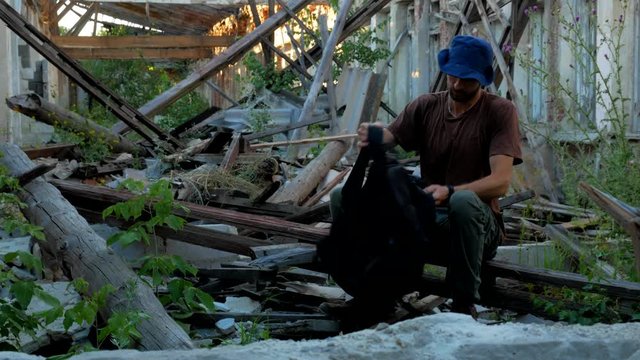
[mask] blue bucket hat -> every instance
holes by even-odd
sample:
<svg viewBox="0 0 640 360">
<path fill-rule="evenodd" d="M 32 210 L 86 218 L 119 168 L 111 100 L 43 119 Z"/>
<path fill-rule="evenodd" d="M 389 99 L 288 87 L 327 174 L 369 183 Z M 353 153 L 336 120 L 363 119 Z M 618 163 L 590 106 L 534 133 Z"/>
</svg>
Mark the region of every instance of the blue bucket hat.
<svg viewBox="0 0 640 360">
<path fill-rule="evenodd" d="M 450 48 L 441 50 L 438 55 L 438 61 L 440 69 L 443 73 L 463 79 L 474 79 L 479 81 L 482 86 L 487 86 L 493 82 L 494 77 L 494 73 L 492 65 L 493 59 L 493 53 L 490 44 L 486 41 L 477 37 L 465 35 L 458 35 L 453 38 Z"/>
</svg>

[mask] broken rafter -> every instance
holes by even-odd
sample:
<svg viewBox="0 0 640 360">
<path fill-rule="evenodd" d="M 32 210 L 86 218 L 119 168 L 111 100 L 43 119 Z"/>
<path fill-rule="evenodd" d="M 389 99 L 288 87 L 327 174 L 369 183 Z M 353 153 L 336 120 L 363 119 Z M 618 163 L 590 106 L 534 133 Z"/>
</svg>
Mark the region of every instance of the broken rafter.
<svg viewBox="0 0 640 360">
<path fill-rule="evenodd" d="M 148 116 L 157 114 L 176 101 L 185 94 L 195 88 L 215 72 L 226 66 L 242 56 L 264 37 L 271 33 L 290 18 L 288 13 L 284 11 L 280 11 L 267 19 L 253 31 L 237 41 L 220 54 L 200 68 L 171 88 L 147 103 L 140 108 L 140 112 Z M 312 0 L 295 0 L 290 3 L 290 9 L 295 12 L 299 11 Z"/>
<path fill-rule="evenodd" d="M 81 31 L 90 19 L 91 17 L 97 9 L 100 3 L 93 3 L 85 12 L 79 19 L 76 23 L 68 32 L 65 36 L 78 36 Z"/>
</svg>

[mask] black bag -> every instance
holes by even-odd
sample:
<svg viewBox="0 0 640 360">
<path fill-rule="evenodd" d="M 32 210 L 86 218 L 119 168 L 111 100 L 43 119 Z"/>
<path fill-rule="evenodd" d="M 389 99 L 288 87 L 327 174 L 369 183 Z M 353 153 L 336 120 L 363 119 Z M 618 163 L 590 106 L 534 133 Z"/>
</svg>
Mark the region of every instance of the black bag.
<svg viewBox="0 0 640 360">
<path fill-rule="evenodd" d="M 319 264 L 344 290 L 355 298 L 389 298 L 396 297 L 410 291 L 421 275 L 425 259 L 425 250 L 428 240 L 428 230 L 434 228 L 435 218 L 435 204 L 431 195 L 424 192 L 397 162 L 388 159 L 382 144 L 382 129 L 370 126 L 369 145 L 361 150 L 350 176 L 342 190 L 342 202 L 343 214 L 334 219 L 329 236 L 318 243 L 317 250 Z M 372 159 L 366 183 L 362 185 L 369 159 Z"/>
</svg>

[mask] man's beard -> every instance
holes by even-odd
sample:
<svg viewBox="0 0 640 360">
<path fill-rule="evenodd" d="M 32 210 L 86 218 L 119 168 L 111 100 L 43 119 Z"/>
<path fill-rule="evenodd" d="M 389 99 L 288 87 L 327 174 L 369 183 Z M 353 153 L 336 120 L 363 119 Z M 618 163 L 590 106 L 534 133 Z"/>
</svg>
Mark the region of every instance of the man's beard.
<svg viewBox="0 0 640 360">
<path fill-rule="evenodd" d="M 451 89 L 449 90 L 450 96 L 454 101 L 465 103 L 468 102 L 474 98 L 480 89 L 480 86 L 473 91 L 469 92 L 455 90 Z"/>
</svg>

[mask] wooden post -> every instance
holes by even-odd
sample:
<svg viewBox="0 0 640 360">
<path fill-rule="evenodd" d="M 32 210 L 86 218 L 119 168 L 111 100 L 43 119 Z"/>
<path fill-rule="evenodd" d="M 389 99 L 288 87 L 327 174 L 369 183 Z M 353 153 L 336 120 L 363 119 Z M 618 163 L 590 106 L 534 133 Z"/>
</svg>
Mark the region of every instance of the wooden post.
<svg viewBox="0 0 640 360">
<path fill-rule="evenodd" d="M 155 296 L 151 288 L 142 281 L 119 256 L 106 246 L 105 240 L 96 234 L 86 221 L 55 187 L 39 177 L 24 186 L 24 190 L 18 194 L 20 198 L 28 206 L 23 209 L 24 214 L 33 224 L 43 226 L 46 240 L 40 244 L 47 253 L 52 255 L 66 275 L 71 279 L 82 278 L 88 282 L 90 293 L 94 293 L 108 283 L 117 290 L 108 297 L 106 306 L 100 311 L 105 319 L 117 312 L 130 310 L 142 311 L 150 316 L 139 324 L 137 328 L 141 334 L 140 349 L 147 350 L 180 349 L 193 349 L 192 341 L 187 334 L 166 312 L 163 306 Z M 35 166 L 16 145 L 0 143 L 0 164 L 5 165 L 11 174 L 22 174 Z"/>
</svg>

